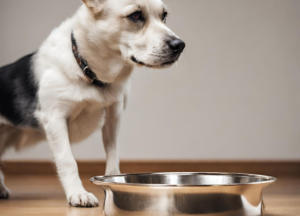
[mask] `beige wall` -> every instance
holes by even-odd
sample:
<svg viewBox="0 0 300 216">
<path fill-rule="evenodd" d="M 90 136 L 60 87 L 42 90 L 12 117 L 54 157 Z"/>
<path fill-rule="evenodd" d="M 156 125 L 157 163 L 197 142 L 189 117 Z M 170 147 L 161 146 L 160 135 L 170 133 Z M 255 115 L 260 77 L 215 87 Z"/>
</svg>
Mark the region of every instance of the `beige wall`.
<svg viewBox="0 0 300 216">
<path fill-rule="evenodd" d="M 300 0 L 283 0 L 218 0 L 167 0 L 172 12 L 167 23 L 188 45 L 181 60 L 176 67 L 166 70 L 139 69 L 134 72 L 131 99 L 123 120 L 119 138 L 120 146 L 120 155 L 122 159 L 284 159 L 300 159 Z M 9 63 L 37 48 L 54 27 L 67 17 L 71 15 L 80 4 L 80 0 L 0 0 L 0 65 Z M 74 153 L 77 159 L 104 159 L 105 156 L 101 142 L 101 136 L 99 131 L 87 140 L 73 147 Z M 29 149 L 19 154 L 11 151 L 4 157 L 8 159 L 51 159 L 47 145 L 44 143 L 37 147 Z"/>
</svg>

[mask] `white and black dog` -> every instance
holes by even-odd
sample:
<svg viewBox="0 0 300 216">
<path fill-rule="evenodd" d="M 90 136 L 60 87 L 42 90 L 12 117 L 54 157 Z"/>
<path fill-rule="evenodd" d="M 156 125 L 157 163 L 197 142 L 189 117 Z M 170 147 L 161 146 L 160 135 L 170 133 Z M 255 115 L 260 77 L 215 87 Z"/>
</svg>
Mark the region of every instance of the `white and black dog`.
<svg viewBox="0 0 300 216">
<path fill-rule="evenodd" d="M 168 67 L 178 60 L 185 46 L 184 42 L 177 37 L 165 24 L 167 15 L 167 11 L 162 0 L 83 0 L 83 4 L 72 18 L 68 19 L 52 32 L 40 47 L 37 52 L 26 56 L 14 63 L 0 68 L 0 157 L 8 147 L 20 148 L 30 145 L 47 138 L 52 151 L 58 174 L 70 205 L 84 207 L 98 206 L 98 201 L 96 197 L 85 190 L 79 177 L 76 162 L 71 151 L 70 143 L 78 142 L 87 138 L 101 125 L 103 136 L 103 141 L 107 157 L 106 175 L 119 174 L 119 162 L 117 154 L 117 135 L 121 113 L 126 105 L 128 95 L 129 79 L 134 65 L 144 66 L 152 68 L 163 68 Z M 0 170 L 0 198 L 9 197 L 9 190 L 5 187 L 3 175 Z"/>
</svg>

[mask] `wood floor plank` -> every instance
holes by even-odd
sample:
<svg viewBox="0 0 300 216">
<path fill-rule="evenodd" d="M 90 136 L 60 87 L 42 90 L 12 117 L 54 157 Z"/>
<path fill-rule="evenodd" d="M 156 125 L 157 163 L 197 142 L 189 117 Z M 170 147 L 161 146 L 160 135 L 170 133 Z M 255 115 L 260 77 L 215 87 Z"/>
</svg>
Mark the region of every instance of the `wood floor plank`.
<svg viewBox="0 0 300 216">
<path fill-rule="evenodd" d="M 80 208 L 70 207 L 67 203 L 62 188 L 55 175 L 6 175 L 6 183 L 12 193 L 11 199 L 5 200 L 0 200 L 0 216 L 39 216 L 43 215 L 48 216 L 97 216 L 102 215 L 102 206 L 104 195 L 102 189 L 90 183 L 89 178 L 91 176 L 82 176 L 82 180 L 84 185 L 87 190 L 95 194 L 99 200 L 100 206 L 96 208 Z M 266 205 L 265 216 L 300 216 L 300 178 L 294 178 L 279 178 L 277 182 L 266 189 L 264 195 L 264 200 Z"/>
</svg>

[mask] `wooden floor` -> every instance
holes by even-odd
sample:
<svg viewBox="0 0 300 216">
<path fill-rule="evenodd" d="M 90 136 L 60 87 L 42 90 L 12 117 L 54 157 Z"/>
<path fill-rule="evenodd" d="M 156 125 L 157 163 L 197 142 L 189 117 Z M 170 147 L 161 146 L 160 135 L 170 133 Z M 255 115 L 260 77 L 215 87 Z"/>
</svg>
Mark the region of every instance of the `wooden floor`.
<svg viewBox="0 0 300 216">
<path fill-rule="evenodd" d="M 0 200 L 0 216 L 18 216 L 22 215 L 27 216 L 43 215 L 48 216 L 58 216 L 67 215 L 76 216 L 87 215 L 91 216 L 95 215 L 99 216 L 102 215 L 102 205 L 104 195 L 102 189 L 95 186 L 89 182 L 89 176 L 82 176 L 83 184 L 88 191 L 92 192 L 99 198 L 100 206 L 96 208 L 80 208 L 70 207 L 67 203 L 62 188 L 55 175 L 6 175 L 6 185 L 10 188 L 12 195 L 9 200 Z M 300 216 L 300 178 L 295 178 L 279 177 L 277 182 L 266 189 L 264 195 L 266 207 L 265 216 Z"/>
</svg>

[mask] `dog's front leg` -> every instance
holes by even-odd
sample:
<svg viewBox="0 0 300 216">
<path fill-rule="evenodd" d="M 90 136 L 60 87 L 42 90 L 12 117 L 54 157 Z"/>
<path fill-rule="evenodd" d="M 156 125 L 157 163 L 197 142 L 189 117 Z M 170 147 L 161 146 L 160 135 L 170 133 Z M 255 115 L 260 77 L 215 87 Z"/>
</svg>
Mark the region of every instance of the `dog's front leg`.
<svg viewBox="0 0 300 216">
<path fill-rule="evenodd" d="M 117 149 L 117 137 L 118 133 L 121 114 L 123 110 L 123 103 L 121 102 L 117 102 L 106 108 L 106 120 L 104 125 L 102 129 L 102 134 L 104 147 L 106 152 L 106 168 L 105 175 L 111 175 L 120 174 L 119 163 L 119 161 Z"/>
<path fill-rule="evenodd" d="M 59 177 L 65 191 L 69 204 L 73 206 L 82 207 L 91 207 L 98 206 L 98 201 L 96 197 L 91 193 L 90 193 L 85 190 L 79 177 L 77 164 L 72 154 L 69 139 L 67 125 L 67 121 L 64 116 L 58 113 L 50 113 L 52 115 L 44 118 L 44 126 L 48 141 L 53 154 L 54 159 Z"/>
</svg>

